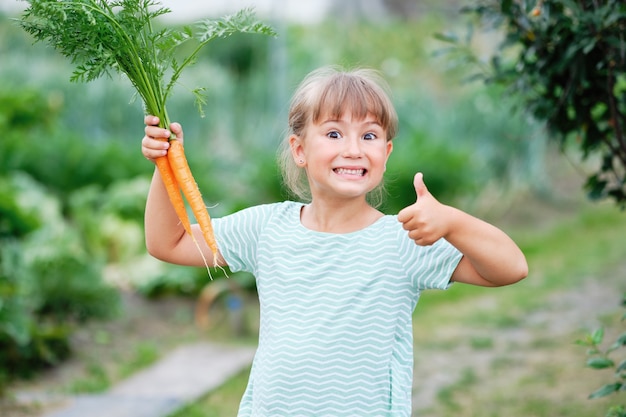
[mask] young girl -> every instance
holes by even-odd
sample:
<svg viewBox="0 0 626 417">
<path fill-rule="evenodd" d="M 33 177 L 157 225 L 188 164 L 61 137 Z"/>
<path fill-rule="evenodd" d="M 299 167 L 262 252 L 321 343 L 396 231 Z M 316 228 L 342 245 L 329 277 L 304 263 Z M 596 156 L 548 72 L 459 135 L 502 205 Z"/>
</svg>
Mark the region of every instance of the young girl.
<svg viewBox="0 0 626 417">
<path fill-rule="evenodd" d="M 413 363 L 412 314 L 422 290 L 434 288 L 445 289 L 454 281 L 483 286 L 509 285 L 527 276 L 526 259 L 514 242 L 499 229 L 448 205 L 441 204 L 430 194 L 420 173 L 415 176 L 416 203 L 402 210 L 397 216 L 383 214 L 370 204 L 368 195 L 379 191 L 397 128 L 397 116 L 382 82 L 373 71 L 363 69 L 347 72 L 326 68 L 309 74 L 294 94 L 289 113 L 289 130 L 281 160 L 286 184 L 306 203 L 290 201 L 253 207 L 212 221 L 220 252 L 215 261 L 207 247 L 204 255 L 210 262 L 255 274 L 261 314 L 258 348 L 238 416 L 410 416 Z M 160 177 L 155 171 L 146 206 L 146 242 L 149 253 L 163 261 L 190 266 L 205 266 L 204 260 L 189 236 L 185 232 L 171 206 Z M 148 115 L 142 146 L 144 156 L 152 160 L 167 153 L 168 143 L 157 139 L 169 138 L 171 132 L 181 141 L 184 135 L 180 124 L 172 123 L 168 130 L 157 127 L 158 119 Z M 198 242 L 202 241 L 198 228 L 194 226 Z"/>
</svg>

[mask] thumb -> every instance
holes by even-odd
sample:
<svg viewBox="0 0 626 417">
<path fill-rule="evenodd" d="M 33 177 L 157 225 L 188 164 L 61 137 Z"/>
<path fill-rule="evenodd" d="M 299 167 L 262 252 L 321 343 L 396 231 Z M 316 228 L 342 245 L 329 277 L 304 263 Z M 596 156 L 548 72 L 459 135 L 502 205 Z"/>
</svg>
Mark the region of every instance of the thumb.
<svg viewBox="0 0 626 417">
<path fill-rule="evenodd" d="M 182 144 L 183 140 L 183 132 L 182 127 L 180 123 L 174 122 L 170 124 L 169 129 L 178 141 L 179 140 Z"/>
<path fill-rule="evenodd" d="M 423 173 L 420 172 L 415 175 L 414 180 L 414 185 L 416 192 L 418 201 L 421 197 L 423 197 L 429 194 L 429 192 L 424 182 L 423 177 Z"/>
</svg>

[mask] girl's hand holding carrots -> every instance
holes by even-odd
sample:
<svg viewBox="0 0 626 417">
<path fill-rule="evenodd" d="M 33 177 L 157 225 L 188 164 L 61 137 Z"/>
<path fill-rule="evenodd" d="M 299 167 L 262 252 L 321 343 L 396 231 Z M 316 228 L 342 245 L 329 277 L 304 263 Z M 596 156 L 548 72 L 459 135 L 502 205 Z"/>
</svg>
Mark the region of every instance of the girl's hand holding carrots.
<svg viewBox="0 0 626 417">
<path fill-rule="evenodd" d="M 182 144 L 183 134 L 181 125 L 177 123 L 171 123 L 168 129 L 159 127 L 159 118 L 154 116 L 146 116 L 144 120 L 145 126 L 145 135 L 142 141 L 142 152 L 145 157 L 155 163 L 170 202 L 176 213 L 181 225 L 196 247 L 208 269 L 208 261 L 194 234 L 181 192 L 185 197 L 190 206 L 198 224 L 201 236 L 211 252 L 211 260 L 214 266 L 219 266 L 219 250 L 213 234 L 211 220 L 199 190 L 187 162 Z M 146 211 L 151 206 L 149 193 L 149 198 Z"/>
<path fill-rule="evenodd" d="M 170 147 L 168 140 L 173 133 L 175 135 L 177 140 L 183 143 L 183 133 L 181 125 L 177 123 L 171 123 L 169 127 L 170 130 L 159 127 L 159 117 L 149 115 L 145 117 L 144 121 L 146 125 L 145 130 L 145 135 L 142 141 L 142 153 L 147 159 L 153 161 L 157 158 L 166 155 L 168 150 Z"/>
</svg>

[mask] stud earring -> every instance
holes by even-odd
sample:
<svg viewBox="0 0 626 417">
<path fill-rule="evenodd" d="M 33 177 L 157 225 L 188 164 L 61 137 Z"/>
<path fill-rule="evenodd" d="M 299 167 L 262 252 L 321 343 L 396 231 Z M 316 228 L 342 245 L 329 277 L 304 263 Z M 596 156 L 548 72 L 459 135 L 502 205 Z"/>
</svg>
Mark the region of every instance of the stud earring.
<svg viewBox="0 0 626 417">
<path fill-rule="evenodd" d="M 299 161 L 299 164 L 304 164 L 304 160 L 303 159 L 299 159 L 298 163 Z"/>
</svg>

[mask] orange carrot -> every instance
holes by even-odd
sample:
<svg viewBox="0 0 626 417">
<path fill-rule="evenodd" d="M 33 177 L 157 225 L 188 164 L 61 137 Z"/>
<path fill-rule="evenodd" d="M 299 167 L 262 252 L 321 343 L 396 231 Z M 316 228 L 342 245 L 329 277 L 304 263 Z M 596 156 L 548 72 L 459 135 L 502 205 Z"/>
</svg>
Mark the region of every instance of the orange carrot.
<svg viewBox="0 0 626 417">
<path fill-rule="evenodd" d="M 171 139 L 167 157 L 177 183 L 184 195 L 199 225 L 206 243 L 213 255 L 214 259 L 213 263 L 216 265 L 218 260 L 218 248 L 214 236 L 211 220 L 196 182 L 188 165 L 183 146 L 181 142 L 175 139 Z"/>
<path fill-rule="evenodd" d="M 173 207 L 186 232 L 192 236 L 191 226 L 180 190 L 173 172 L 167 157 L 163 156 L 155 159 L 156 164 L 167 192 L 168 196 Z"/>
</svg>

